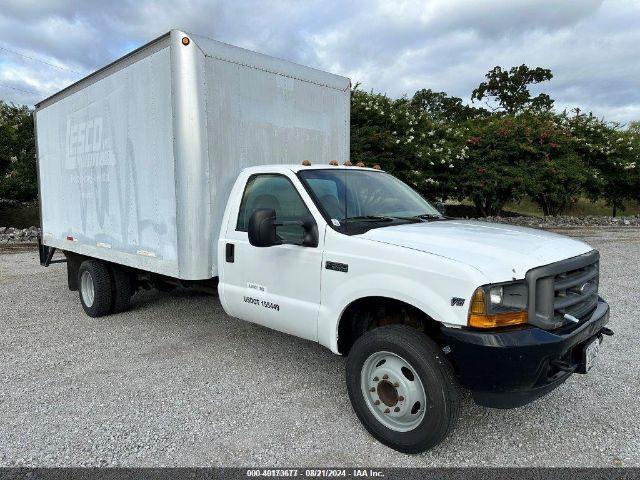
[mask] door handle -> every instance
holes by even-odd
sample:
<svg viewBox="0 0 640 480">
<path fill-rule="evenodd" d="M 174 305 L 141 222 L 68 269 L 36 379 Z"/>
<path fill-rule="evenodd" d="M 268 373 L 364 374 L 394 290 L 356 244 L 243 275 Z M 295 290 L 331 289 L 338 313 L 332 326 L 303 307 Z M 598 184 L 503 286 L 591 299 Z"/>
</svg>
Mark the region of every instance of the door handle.
<svg viewBox="0 0 640 480">
<path fill-rule="evenodd" d="M 225 250 L 226 258 L 226 262 L 229 263 L 234 263 L 234 260 L 235 248 L 234 244 L 228 243 L 226 245 L 226 252 Z"/>
</svg>

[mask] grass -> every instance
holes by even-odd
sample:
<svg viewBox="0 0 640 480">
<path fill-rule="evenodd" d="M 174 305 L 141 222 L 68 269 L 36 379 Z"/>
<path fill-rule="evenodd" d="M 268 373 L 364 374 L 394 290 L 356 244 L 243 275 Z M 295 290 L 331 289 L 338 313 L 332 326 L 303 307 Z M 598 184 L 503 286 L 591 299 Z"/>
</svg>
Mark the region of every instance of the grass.
<svg viewBox="0 0 640 480">
<path fill-rule="evenodd" d="M 610 206 L 607 206 L 604 200 L 600 200 L 593 202 L 584 198 L 579 198 L 576 203 L 567 210 L 563 215 L 578 216 L 584 216 L 588 215 L 599 216 L 612 216 L 612 210 Z M 518 203 L 508 204 L 505 209 L 522 215 L 542 216 L 542 210 L 530 198 L 526 197 Z M 628 216 L 640 214 L 640 203 L 637 201 L 627 201 L 625 204 L 625 211 L 618 209 L 617 216 Z"/>
<path fill-rule="evenodd" d="M 584 198 L 579 198 L 575 204 L 562 214 L 572 216 L 611 216 L 612 212 L 611 207 L 607 206 L 604 200 L 600 200 L 593 202 Z M 521 201 L 517 202 L 508 203 L 501 213 L 501 216 L 530 216 L 543 217 L 542 211 L 534 201 L 528 197 L 524 197 Z M 475 217 L 476 213 L 472 201 L 466 200 L 457 204 L 447 204 L 447 214 L 452 216 L 461 217 Z M 640 215 L 640 202 L 636 201 L 626 201 L 624 211 L 618 210 L 617 216 L 625 216 Z"/>
</svg>

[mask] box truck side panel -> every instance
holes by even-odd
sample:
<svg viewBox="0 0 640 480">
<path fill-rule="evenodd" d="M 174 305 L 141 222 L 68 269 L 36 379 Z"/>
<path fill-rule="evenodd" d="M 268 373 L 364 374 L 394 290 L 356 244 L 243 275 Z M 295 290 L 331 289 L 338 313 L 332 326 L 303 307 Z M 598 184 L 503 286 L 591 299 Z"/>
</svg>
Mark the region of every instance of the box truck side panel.
<svg viewBox="0 0 640 480">
<path fill-rule="evenodd" d="M 91 81 L 91 77 L 60 97 L 45 101 L 37 110 L 37 134 L 42 213 L 43 241 L 48 245 L 162 274 L 178 276 L 175 179 L 173 149 L 170 48 L 168 44 L 163 48 L 125 63 Z"/>
<path fill-rule="evenodd" d="M 203 50 L 205 57 L 206 99 L 210 188 L 211 219 L 213 275 L 217 275 L 217 240 L 230 191 L 240 171 L 249 166 L 276 164 L 298 164 L 307 159 L 314 163 L 326 164 L 334 159 L 341 163 L 349 158 L 350 80 L 345 78 L 196 36 L 197 45 Z"/>
</svg>

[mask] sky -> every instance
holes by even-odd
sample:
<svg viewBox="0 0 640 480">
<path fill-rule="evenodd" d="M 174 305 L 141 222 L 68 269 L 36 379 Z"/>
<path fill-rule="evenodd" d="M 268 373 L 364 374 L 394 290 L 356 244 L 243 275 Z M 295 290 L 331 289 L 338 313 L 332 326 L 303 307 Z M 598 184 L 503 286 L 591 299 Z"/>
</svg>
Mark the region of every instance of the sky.
<svg viewBox="0 0 640 480">
<path fill-rule="evenodd" d="M 120 1 L 0 0 L 0 99 L 18 104 L 34 104 L 95 70 L 175 27 L 180 29 L 345 76 L 364 89 L 399 97 L 426 87 L 460 97 L 469 103 L 472 90 L 482 81 L 487 71 L 497 65 L 507 68 L 521 64 L 551 68 L 554 79 L 532 90 L 550 93 L 558 110 L 577 108 L 623 124 L 640 118 L 640 0 L 390 0 L 370 1 L 348 0 L 266 0 L 258 1 L 150 0 Z"/>
</svg>

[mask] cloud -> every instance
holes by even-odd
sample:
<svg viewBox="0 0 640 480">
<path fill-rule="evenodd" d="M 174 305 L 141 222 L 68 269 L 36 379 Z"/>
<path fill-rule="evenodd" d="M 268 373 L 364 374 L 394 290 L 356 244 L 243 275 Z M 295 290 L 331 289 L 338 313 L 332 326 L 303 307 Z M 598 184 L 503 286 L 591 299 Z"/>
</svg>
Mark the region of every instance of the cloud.
<svg viewBox="0 0 640 480">
<path fill-rule="evenodd" d="M 640 67 L 636 52 L 640 39 L 640 3 L 621 0 L 580 0 L 561 2 L 554 0 L 498 0 L 362 1 L 308 0 L 300 2 L 282 0 L 218 2 L 200 0 L 144 1 L 6 1 L 0 13 L 0 45 L 58 66 L 87 74 L 174 27 L 351 77 L 365 88 L 400 96 L 424 87 L 444 91 L 468 100 L 472 91 L 495 64 L 507 67 L 522 64 L 552 68 L 554 79 L 541 88 L 552 96 L 559 108 L 578 106 L 612 120 L 624 122 L 640 118 Z M 34 93 L 28 94 L 0 87 L 0 98 L 11 101 L 33 103 L 80 77 L 77 73 L 49 66 L 0 50 L 0 84 Z"/>
</svg>

